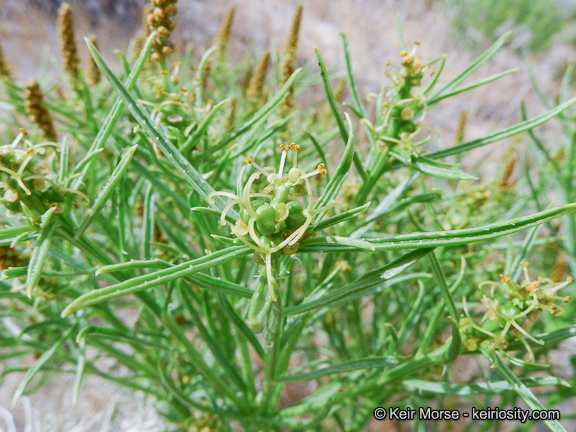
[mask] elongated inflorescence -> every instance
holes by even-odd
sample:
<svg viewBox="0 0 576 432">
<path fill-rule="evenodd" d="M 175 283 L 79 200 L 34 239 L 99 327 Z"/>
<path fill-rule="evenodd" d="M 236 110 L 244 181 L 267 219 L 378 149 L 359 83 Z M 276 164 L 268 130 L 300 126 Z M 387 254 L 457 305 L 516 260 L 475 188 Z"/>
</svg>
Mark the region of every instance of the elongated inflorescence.
<svg viewBox="0 0 576 432">
<path fill-rule="evenodd" d="M 216 49 L 218 61 L 222 62 L 225 59 L 227 50 L 230 42 L 231 31 L 235 13 L 235 7 L 233 6 L 229 8 L 229 9 L 220 28 L 217 38 L 216 43 Z"/>
<path fill-rule="evenodd" d="M 77 78 L 78 76 L 80 64 L 78 55 L 78 51 L 75 39 L 74 30 L 74 25 L 72 9 L 68 3 L 62 3 L 59 10 L 58 17 L 58 26 L 60 38 L 61 56 L 62 56 L 63 68 L 72 78 Z"/>
<path fill-rule="evenodd" d="M 0 45 L 0 77 L 4 77 L 11 78 L 11 70 L 4 57 L 3 49 L 1 43 Z"/>
<path fill-rule="evenodd" d="M 254 103 L 257 103 L 262 101 L 263 92 L 266 78 L 266 74 L 269 66 L 271 57 L 270 50 L 266 49 L 262 55 L 259 61 L 249 82 L 248 88 L 246 94 L 250 101 Z"/>
<path fill-rule="evenodd" d="M 25 98 L 26 104 L 26 111 L 31 121 L 35 124 L 42 130 L 43 134 L 47 140 L 53 141 L 57 139 L 57 135 L 53 123 L 52 118 L 44 103 L 44 97 L 37 81 L 33 79 L 31 79 L 26 86 Z"/>
<path fill-rule="evenodd" d="M 151 31 L 156 31 L 157 35 L 152 44 L 152 51 L 151 60 L 157 62 L 174 51 L 174 46 L 169 39 L 170 35 L 176 28 L 176 23 L 172 18 L 177 14 L 178 10 L 176 4 L 178 0 L 152 0 L 151 2 L 154 8 L 147 16 L 147 21 Z"/>
</svg>

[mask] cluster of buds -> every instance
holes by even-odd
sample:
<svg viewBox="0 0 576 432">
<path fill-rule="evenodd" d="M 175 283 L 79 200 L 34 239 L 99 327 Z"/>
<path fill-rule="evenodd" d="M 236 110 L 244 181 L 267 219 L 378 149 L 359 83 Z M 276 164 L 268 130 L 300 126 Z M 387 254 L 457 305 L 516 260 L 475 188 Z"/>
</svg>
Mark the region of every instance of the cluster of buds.
<svg viewBox="0 0 576 432">
<path fill-rule="evenodd" d="M 58 24 L 60 39 L 61 51 L 64 70 L 72 77 L 77 78 L 78 76 L 80 62 L 79 61 L 77 46 L 75 41 L 74 32 L 74 27 L 72 11 L 70 5 L 66 3 L 62 3 L 58 16 Z"/>
<path fill-rule="evenodd" d="M 276 301 L 275 289 L 277 285 L 272 273 L 272 261 L 278 259 L 282 254 L 289 255 L 296 253 L 301 240 L 305 237 L 315 215 L 321 213 L 334 206 L 335 202 L 330 203 L 325 207 L 313 210 L 313 198 L 310 177 L 320 174 L 325 175 L 327 171 L 323 164 L 319 164 L 316 169 L 308 173 L 297 166 L 297 156 L 301 146 L 293 144 L 280 146 L 282 153 L 278 171 L 273 167 L 260 167 L 251 156 L 245 161 L 256 169 L 250 176 L 243 188 L 239 187 L 238 195 L 228 192 L 214 191 L 209 196 L 222 195 L 233 199 L 225 208 L 221 215 L 221 224 L 226 225 L 226 214 L 235 204 L 240 206 L 240 217 L 232 227 L 232 232 L 244 243 L 255 251 L 255 260 L 260 264 L 266 266 L 266 277 L 271 298 Z M 260 192 L 252 192 L 253 184 L 262 176 L 266 179 L 266 184 Z M 289 150 L 293 152 L 293 164 L 286 174 L 284 172 Z M 306 203 L 299 202 L 299 198 L 307 194 Z"/>
<path fill-rule="evenodd" d="M 43 143 L 34 145 L 26 138 L 26 132 L 23 129 L 11 144 L 0 146 L 0 188 L 4 190 L 0 203 L 10 211 L 14 213 L 22 212 L 33 219 L 45 213 L 48 208 L 53 207 L 57 208 L 56 212 L 61 212 L 61 205 L 64 201 L 66 192 L 80 193 L 68 189 L 57 182 L 57 175 L 49 168 L 47 164 L 39 161 L 39 156 L 45 155 L 49 147 L 57 147 L 56 143 Z"/>
<path fill-rule="evenodd" d="M 171 33 L 176 27 L 176 22 L 170 18 L 177 14 L 178 9 L 175 5 L 178 0 L 151 0 L 155 8 L 147 15 L 147 21 L 151 31 L 156 31 L 157 35 L 152 44 L 152 52 L 151 59 L 156 62 L 161 60 L 164 57 L 172 53 L 174 49 L 172 44 L 168 39 Z"/>
<path fill-rule="evenodd" d="M 42 92 L 37 81 L 32 78 L 26 86 L 25 99 L 26 107 L 26 111 L 31 121 L 37 125 L 42 131 L 45 138 L 51 141 L 56 140 L 56 132 L 54 128 L 52 119 L 44 103 L 44 100 Z"/>
<path fill-rule="evenodd" d="M 423 115 L 416 118 L 425 108 L 425 100 L 423 96 L 415 94 L 414 88 L 420 86 L 425 71 L 429 66 L 421 63 L 415 53 L 419 43 L 415 42 L 415 48 L 409 53 L 405 50 L 401 52 L 401 68 L 399 68 L 398 73 L 386 71 L 385 74 L 392 80 L 393 85 L 385 94 L 388 100 L 383 106 L 385 117 L 384 123 L 377 132 L 382 142 L 381 148 L 382 152 L 389 146 L 406 142 L 419 131 L 418 125 L 423 121 Z M 389 60 L 387 66 L 392 65 Z"/>
<path fill-rule="evenodd" d="M 465 297 L 463 303 L 466 317 L 460 320 L 460 324 L 464 346 L 471 351 L 477 350 L 477 343 L 485 340 L 490 341 L 491 348 L 504 349 L 515 339 L 519 339 L 526 348 L 530 361 L 534 362 L 534 356 L 526 338 L 538 344 L 544 344 L 542 340 L 534 338 L 528 331 L 538 319 L 541 312 L 547 312 L 553 315 L 563 313 L 563 308 L 555 303 L 560 302 L 566 303 L 570 300 L 570 296 L 558 296 L 558 291 L 574 281 L 569 275 L 563 283 L 557 283 L 547 278 L 538 278 L 532 281 L 528 272 L 528 262 L 522 262 L 524 280 L 520 283 L 513 282 L 509 274 L 500 275 L 500 282 L 486 281 L 480 284 L 479 288 L 489 288 L 489 293 L 482 296 L 481 303 L 486 309 L 486 313 L 479 323 L 472 319 L 466 305 Z"/>
</svg>

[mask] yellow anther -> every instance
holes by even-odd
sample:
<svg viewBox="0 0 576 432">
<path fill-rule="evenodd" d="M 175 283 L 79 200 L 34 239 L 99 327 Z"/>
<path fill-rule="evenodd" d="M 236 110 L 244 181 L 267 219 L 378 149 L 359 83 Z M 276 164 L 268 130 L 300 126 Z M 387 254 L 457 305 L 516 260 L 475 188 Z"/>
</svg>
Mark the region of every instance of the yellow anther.
<svg viewBox="0 0 576 432">
<path fill-rule="evenodd" d="M 246 159 L 246 163 L 251 164 L 255 161 L 254 160 L 253 156 L 248 156 Z"/>
<path fill-rule="evenodd" d="M 28 133 L 24 128 L 20 128 L 19 130 L 20 132 L 23 136 L 27 136 L 28 134 Z"/>
<path fill-rule="evenodd" d="M 568 303 L 569 302 L 571 298 L 570 296 L 565 296 L 567 297 L 564 297 L 563 301 L 564 303 Z"/>
<path fill-rule="evenodd" d="M 414 44 L 417 46 L 421 45 L 420 44 L 420 41 L 416 40 L 415 42 L 414 40 Z"/>
<path fill-rule="evenodd" d="M 417 60 L 414 64 L 414 68 L 421 68 L 422 66 L 422 64 L 418 61 Z"/>
<path fill-rule="evenodd" d="M 401 57 L 404 57 L 408 55 L 408 52 L 405 50 L 403 50 L 400 54 Z"/>
<path fill-rule="evenodd" d="M 530 292 L 539 287 L 539 282 L 537 281 L 532 281 L 526 285 L 525 290 L 528 292 Z"/>
<path fill-rule="evenodd" d="M 522 262 L 518 263 L 521 264 L 519 265 L 525 268 L 529 267 L 529 262 L 525 261 L 526 262 Z"/>
<path fill-rule="evenodd" d="M 567 276 L 567 279 L 566 280 L 568 283 L 572 283 L 574 280 L 571 276 Z"/>
</svg>

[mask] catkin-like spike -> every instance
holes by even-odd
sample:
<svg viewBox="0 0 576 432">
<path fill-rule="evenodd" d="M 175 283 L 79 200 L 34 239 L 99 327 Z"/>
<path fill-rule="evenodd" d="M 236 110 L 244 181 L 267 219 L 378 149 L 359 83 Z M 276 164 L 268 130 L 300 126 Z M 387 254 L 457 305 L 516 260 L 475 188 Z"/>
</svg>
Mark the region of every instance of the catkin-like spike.
<svg viewBox="0 0 576 432">
<path fill-rule="evenodd" d="M 11 72 L 10 68 L 6 62 L 5 61 L 3 53 L 2 47 L 0 44 L 0 77 L 4 77 L 11 78 Z"/>
<path fill-rule="evenodd" d="M 56 141 L 56 132 L 53 125 L 52 119 L 44 103 L 43 96 L 37 81 L 32 78 L 26 86 L 25 98 L 26 104 L 26 111 L 31 121 L 37 125 L 42 131 L 47 140 Z"/>
<path fill-rule="evenodd" d="M 229 129 L 233 124 L 235 120 L 236 108 L 236 97 L 235 98 L 234 96 L 230 102 L 230 113 L 224 125 L 224 129 Z"/>
<path fill-rule="evenodd" d="M 208 79 L 209 79 L 212 66 L 212 63 L 209 61 L 208 60 L 205 64 L 203 71 L 202 78 L 202 85 L 205 87 L 207 84 Z"/>
<path fill-rule="evenodd" d="M 284 85 L 290 76 L 294 73 L 295 67 L 294 60 L 293 56 L 289 56 L 285 58 L 282 66 L 282 70 L 283 80 L 282 85 Z M 285 112 L 290 109 L 294 107 L 294 87 L 292 86 L 289 90 L 280 108 L 280 112 Z"/>
<path fill-rule="evenodd" d="M 565 278 L 568 268 L 568 260 L 565 255 L 561 254 L 557 258 L 551 274 L 550 279 L 554 282 L 562 282 Z"/>
<path fill-rule="evenodd" d="M 217 58 L 220 63 L 225 59 L 226 52 L 229 44 L 231 31 L 232 26 L 235 13 L 235 7 L 233 6 L 229 8 L 229 9 L 220 28 L 217 39 L 216 43 L 217 51 Z"/>
<path fill-rule="evenodd" d="M 502 174 L 498 183 L 498 187 L 502 190 L 506 190 L 515 185 L 515 181 L 510 182 L 510 178 L 517 162 L 517 158 L 512 155 L 507 160 Z"/>
<path fill-rule="evenodd" d="M 70 5 L 66 3 L 62 3 L 59 10 L 58 17 L 58 25 L 60 38 L 61 52 L 63 64 L 63 68 L 68 74 L 74 78 L 78 77 L 79 60 L 77 47 L 74 35 L 74 27 L 72 11 Z"/>
<path fill-rule="evenodd" d="M 463 110 L 460 111 L 456 133 L 456 144 L 460 144 L 460 143 L 464 142 L 466 132 L 467 120 L 467 111 L 463 109 Z"/>
<path fill-rule="evenodd" d="M 89 61 L 88 80 L 91 85 L 96 85 L 101 79 L 101 72 L 91 55 Z M 90 38 L 91 43 L 98 49 L 98 46 L 96 38 L 93 34 Z"/>
<path fill-rule="evenodd" d="M 296 10 L 295 14 L 292 21 L 292 25 L 288 40 L 286 46 L 286 55 L 290 57 L 295 55 L 297 48 L 300 27 L 303 10 L 302 4 L 298 4 Z"/>
<path fill-rule="evenodd" d="M 147 21 L 151 31 L 157 31 L 156 37 L 152 43 L 152 51 L 151 60 L 157 62 L 174 51 L 174 45 L 169 41 L 169 37 L 176 27 L 176 22 L 171 18 L 179 11 L 176 6 L 177 0 L 151 0 L 152 5 L 156 7 L 147 15 Z"/>
<path fill-rule="evenodd" d="M 266 49 L 260 59 L 253 74 L 249 84 L 248 89 L 246 93 L 248 97 L 252 102 L 256 102 L 261 100 L 262 95 L 266 77 L 267 70 L 269 66 L 271 57 L 270 50 Z"/>
</svg>

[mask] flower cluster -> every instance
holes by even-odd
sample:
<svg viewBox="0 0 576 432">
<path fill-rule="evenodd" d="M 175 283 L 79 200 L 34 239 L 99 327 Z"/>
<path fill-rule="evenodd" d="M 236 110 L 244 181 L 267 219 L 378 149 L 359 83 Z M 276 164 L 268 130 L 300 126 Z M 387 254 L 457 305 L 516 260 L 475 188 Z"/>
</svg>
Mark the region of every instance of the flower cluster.
<svg viewBox="0 0 576 432">
<path fill-rule="evenodd" d="M 563 308 L 555 303 L 560 302 L 568 303 L 570 296 L 558 296 L 558 291 L 574 281 L 569 275 L 563 283 L 557 283 L 547 278 L 539 278 L 531 281 L 528 271 L 528 262 L 519 263 L 523 268 L 524 279 L 520 284 L 513 281 L 509 274 L 500 275 L 501 282 L 488 281 L 482 282 L 478 287 L 490 289 L 489 293 L 482 296 L 481 303 L 486 309 L 486 313 L 479 323 L 472 319 L 466 305 L 466 299 L 463 298 L 464 311 L 466 315 L 460 322 L 464 345 L 467 349 L 472 351 L 476 350 L 478 341 L 489 340 L 493 348 L 505 349 L 512 340 L 519 339 L 527 349 L 530 361 L 534 362 L 534 356 L 530 347 L 524 338 L 527 338 L 538 344 L 543 344 L 543 341 L 533 337 L 528 332 L 533 325 L 538 319 L 541 312 L 548 312 L 555 315 L 563 312 Z"/>
<path fill-rule="evenodd" d="M 168 39 L 171 33 L 176 27 L 176 22 L 171 19 L 177 13 L 178 9 L 176 5 L 177 0 L 152 0 L 154 8 L 149 14 L 147 19 L 150 29 L 157 32 L 157 35 L 152 44 L 152 51 L 151 60 L 155 62 L 172 53 L 174 49 L 172 44 Z"/>
<path fill-rule="evenodd" d="M 11 144 L 0 146 L 0 186 L 4 191 L 0 203 L 10 211 L 14 213 L 24 212 L 30 215 L 41 216 L 49 207 L 57 207 L 57 212 L 61 212 L 61 205 L 64 201 L 66 192 L 72 192 L 83 195 L 79 192 L 68 189 L 59 183 L 57 176 L 46 164 L 40 161 L 38 157 L 47 153 L 47 148 L 58 147 L 56 143 L 49 142 L 33 144 L 25 138 L 27 134 L 23 129 Z M 18 148 L 20 144 L 22 148 Z"/>
<path fill-rule="evenodd" d="M 416 55 L 416 48 L 419 44 L 417 41 L 414 48 L 410 53 L 405 50 L 401 52 L 401 67 L 395 72 L 386 71 L 386 75 L 391 79 L 393 84 L 385 93 L 387 100 L 383 105 L 385 122 L 375 130 L 381 142 L 380 147 L 382 152 L 388 147 L 409 142 L 411 137 L 419 131 L 419 125 L 423 120 L 424 116 L 419 114 L 425 111 L 425 100 L 423 96 L 415 93 L 414 88 L 420 86 L 425 70 L 430 67 L 421 63 Z M 390 60 L 387 65 L 391 65 Z"/>
<path fill-rule="evenodd" d="M 290 255 L 297 252 L 300 242 L 306 235 L 315 215 L 321 213 L 334 206 L 336 202 L 331 202 L 327 206 L 313 210 L 312 190 L 309 178 L 315 175 L 328 173 L 323 164 L 319 164 L 316 169 L 308 173 L 297 166 L 297 156 L 301 146 L 293 144 L 280 146 L 282 152 L 280 165 L 277 173 L 274 167 L 260 167 L 251 156 L 245 161 L 255 168 L 256 172 L 251 174 L 243 189 L 236 194 L 218 191 L 212 192 L 209 196 L 222 195 L 233 199 L 225 208 L 221 215 L 221 224 L 226 225 L 226 215 L 233 206 L 240 205 L 240 217 L 232 227 L 232 232 L 244 243 L 255 251 L 255 258 L 258 263 L 266 266 L 268 283 L 271 295 L 274 301 L 273 288 L 276 283 L 272 275 L 272 260 L 277 258 L 282 254 Z M 253 185 L 263 175 L 268 184 L 259 192 L 252 192 Z M 293 152 L 293 164 L 286 174 L 284 172 L 289 150 Z M 305 205 L 297 199 L 307 194 L 307 199 Z"/>
</svg>

